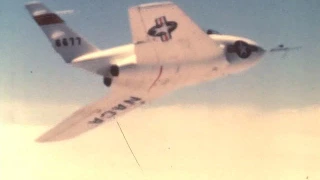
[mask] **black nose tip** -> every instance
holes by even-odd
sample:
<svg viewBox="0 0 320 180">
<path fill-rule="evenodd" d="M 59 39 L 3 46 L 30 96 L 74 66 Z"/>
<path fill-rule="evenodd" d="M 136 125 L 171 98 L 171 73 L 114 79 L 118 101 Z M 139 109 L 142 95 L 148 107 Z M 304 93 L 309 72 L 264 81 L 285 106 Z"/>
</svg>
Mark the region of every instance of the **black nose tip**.
<svg viewBox="0 0 320 180">
<path fill-rule="evenodd" d="M 263 54 L 267 51 L 261 47 L 258 47 L 258 52 L 262 54 Z"/>
</svg>

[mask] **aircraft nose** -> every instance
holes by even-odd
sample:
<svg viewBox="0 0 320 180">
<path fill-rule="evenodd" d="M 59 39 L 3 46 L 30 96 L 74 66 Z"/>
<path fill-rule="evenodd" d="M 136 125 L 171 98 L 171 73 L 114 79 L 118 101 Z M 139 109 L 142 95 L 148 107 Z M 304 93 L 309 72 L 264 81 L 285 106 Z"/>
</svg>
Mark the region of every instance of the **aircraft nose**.
<svg viewBox="0 0 320 180">
<path fill-rule="evenodd" d="M 258 52 L 259 56 L 263 56 L 265 54 L 266 50 L 263 48 L 259 46 L 258 47 L 257 54 Z"/>
<path fill-rule="evenodd" d="M 264 49 L 260 46 L 258 46 L 258 52 L 265 53 L 266 52 L 265 49 Z"/>
<path fill-rule="evenodd" d="M 251 47 L 251 51 L 253 52 L 260 57 L 265 54 L 266 50 L 260 46 L 258 45 L 250 45 Z"/>
<path fill-rule="evenodd" d="M 260 46 L 256 44 L 252 45 L 254 44 L 250 45 L 250 49 L 252 53 L 251 56 L 251 60 L 260 60 L 266 52 L 266 50 Z"/>
</svg>

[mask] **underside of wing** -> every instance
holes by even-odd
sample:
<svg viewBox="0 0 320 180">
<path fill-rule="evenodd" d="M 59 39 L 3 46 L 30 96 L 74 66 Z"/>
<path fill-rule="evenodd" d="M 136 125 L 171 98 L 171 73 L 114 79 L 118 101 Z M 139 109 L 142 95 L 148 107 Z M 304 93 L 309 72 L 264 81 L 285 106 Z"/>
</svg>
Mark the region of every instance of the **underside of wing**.
<svg viewBox="0 0 320 180">
<path fill-rule="evenodd" d="M 136 45 L 135 51 L 138 58 L 138 63 L 147 63 L 155 56 L 159 58 L 153 61 L 165 63 L 167 61 L 189 61 L 209 58 L 220 55 L 222 51 L 218 44 L 216 43 L 175 4 L 170 2 L 165 2 L 161 3 L 156 3 L 144 4 L 130 8 L 129 11 L 129 18 L 131 27 L 133 43 Z"/>
<path fill-rule="evenodd" d="M 128 95 L 128 93 L 115 93 L 111 92 L 110 96 L 105 97 L 98 101 L 88 105 L 74 112 L 71 116 L 67 118 L 37 139 L 38 142 L 48 142 L 64 140 L 72 138 L 99 126 L 104 123 L 110 121 L 114 119 L 118 116 L 127 112 L 145 103 L 143 99 L 137 96 L 133 95 Z"/>
</svg>

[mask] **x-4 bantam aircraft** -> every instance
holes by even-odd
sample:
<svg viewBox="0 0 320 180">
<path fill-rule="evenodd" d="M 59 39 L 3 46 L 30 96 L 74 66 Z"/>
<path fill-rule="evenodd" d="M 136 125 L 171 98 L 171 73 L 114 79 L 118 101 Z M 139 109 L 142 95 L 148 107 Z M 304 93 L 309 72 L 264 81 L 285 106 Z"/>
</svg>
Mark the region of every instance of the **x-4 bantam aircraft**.
<svg viewBox="0 0 320 180">
<path fill-rule="evenodd" d="M 32 2 L 25 5 L 27 9 L 50 41 L 55 51 L 61 55 L 65 62 L 72 65 L 94 73 L 102 77 L 105 85 L 110 88 L 109 95 L 80 109 L 37 139 L 38 142 L 58 141 L 72 138 L 96 127 L 159 97 L 186 86 L 194 85 L 245 70 L 255 65 L 264 54 L 265 50 L 258 46 L 256 42 L 246 38 L 205 32 L 200 28 L 175 4 L 171 2 L 165 2 L 142 4 L 128 9 L 133 43 L 104 50 L 100 50 L 74 31 L 70 29 L 64 21 L 59 16 L 39 2 Z"/>
</svg>

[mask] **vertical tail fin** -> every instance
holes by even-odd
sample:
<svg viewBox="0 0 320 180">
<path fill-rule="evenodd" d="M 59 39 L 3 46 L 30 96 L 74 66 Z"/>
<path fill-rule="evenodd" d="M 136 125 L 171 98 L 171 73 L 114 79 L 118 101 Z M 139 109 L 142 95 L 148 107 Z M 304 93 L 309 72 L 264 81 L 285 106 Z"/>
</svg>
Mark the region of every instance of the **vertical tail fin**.
<svg viewBox="0 0 320 180">
<path fill-rule="evenodd" d="M 75 58 L 88 53 L 99 51 L 99 49 L 85 40 L 85 39 L 68 27 L 65 23 L 58 15 L 51 11 L 40 2 L 32 2 L 25 5 L 27 9 L 35 21 L 41 28 L 43 32 L 44 32 L 51 43 L 56 52 L 60 54 L 66 63 L 69 63 Z"/>
</svg>

